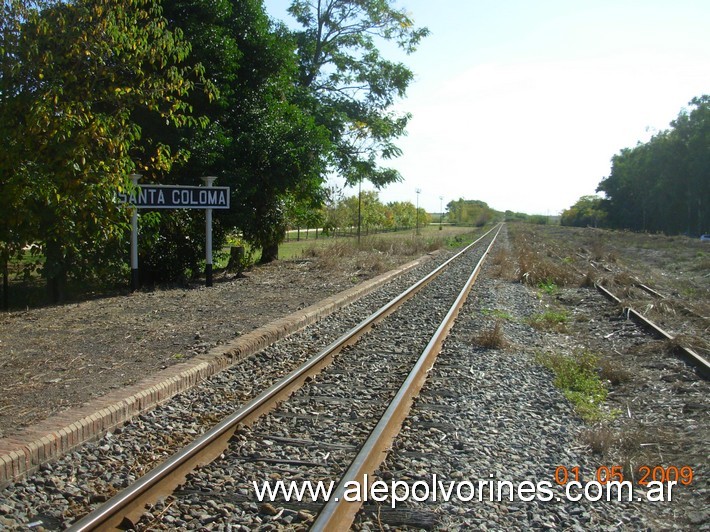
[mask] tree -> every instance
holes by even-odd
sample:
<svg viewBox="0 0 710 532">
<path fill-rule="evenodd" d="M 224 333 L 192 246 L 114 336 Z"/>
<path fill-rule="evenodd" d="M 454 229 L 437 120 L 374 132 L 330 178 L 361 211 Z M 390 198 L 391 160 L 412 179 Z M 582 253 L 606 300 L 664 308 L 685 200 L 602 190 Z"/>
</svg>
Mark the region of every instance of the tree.
<svg viewBox="0 0 710 532">
<path fill-rule="evenodd" d="M 392 216 L 392 226 L 394 229 L 403 228 L 411 228 L 415 226 L 417 217 L 416 207 L 410 202 L 392 202 L 387 205 L 387 207 Z"/>
<path fill-rule="evenodd" d="M 11 226 L 4 226 L 0 238 L 15 245 L 39 241 L 46 259 L 43 269 L 54 301 L 60 299 L 70 268 L 75 276 L 90 275 L 112 247 L 119 250 L 128 217 L 126 210 L 116 205 L 114 194 L 127 186 L 129 173 L 168 172 L 175 160 L 185 156 L 166 145 L 144 137 L 139 122 L 145 118 L 180 127 L 198 124 L 184 99 L 201 79 L 198 70 L 180 67 L 190 48 L 178 32 L 169 31 L 157 0 L 135 0 L 127 4 L 118 0 L 78 0 L 71 2 L 15 2 L 10 5 L 21 7 L 9 13 L 13 18 L 5 21 L 4 42 L 11 35 L 12 53 L 3 52 L 2 139 L 5 145 L 0 156 L 0 179 L 11 201 L 22 200 L 24 221 L 10 220 Z M 11 75 L 6 77 L 6 61 L 11 62 Z M 8 125 L 3 121 L 9 116 L 15 117 Z"/>
<path fill-rule="evenodd" d="M 613 157 L 611 174 L 599 183 L 597 190 L 605 193 L 607 198 L 601 205 L 607 213 L 608 224 L 612 227 L 646 231 L 663 231 L 669 233 L 702 233 L 710 224 L 710 214 L 706 198 L 710 197 L 710 96 L 704 96 L 691 100 L 691 111 L 683 110 L 671 124 L 671 129 L 660 132 L 645 143 L 632 148 L 625 148 Z"/>
<path fill-rule="evenodd" d="M 496 212 L 488 206 L 485 202 L 478 200 L 465 200 L 461 198 L 458 200 L 449 202 L 447 209 L 450 214 L 450 219 L 453 223 L 457 224 L 482 226 L 491 221 L 496 216 Z"/>
<path fill-rule="evenodd" d="M 296 33 L 300 63 L 299 86 L 309 90 L 303 105 L 311 106 L 319 124 L 326 126 L 333 144 L 332 162 L 349 185 L 354 185 L 364 179 L 371 181 L 378 188 L 402 178 L 396 170 L 380 167 L 379 159 L 392 159 L 402 152 L 393 142 L 404 133 L 410 114 L 396 114 L 392 108 L 397 98 L 403 98 L 413 77 L 412 73 L 404 64 L 384 60 L 376 45 L 376 40 L 393 41 L 409 54 L 429 32 L 426 28 L 415 28 L 413 22 L 404 10 L 394 9 L 392 0 L 293 0 L 289 11 L 304 28 Z"/>
<path fill-rule="evenodd" d="M 232 191 L 231 212 L 216 214 L 214 223 L 227 227 L 240 229 L 248 242 L 262 249 L 261 261 L 266 262 L 277 259 L 279 243 L 283 240 L 287 223 L 285 201 L 317 202 L 325 170 L 324 155 L 329 148 L 327 132 L 316 124 L 309 112 L 297 104 L 295 43 L 282 27 L 272 27 L 260 0 L 179 0 L 166 4 L 165 12 L 172 26 L 180 28 L 192 45 L 191 61 L 204 67 L 206 76 L 218 90 L 218 97 L 210 99 L 196 93 L 191 102 L 197 112 L 210 118 L 210 123 L 204 131 L 191 128 L 181 132 L 181 143 L 193 152 L 190 160 L 171 175 L 171 179 L 188 182 L 202 175 L 218 175 L 218 184 L 231 186 Z"/>
<path fill-rule="evenodd" d="M 571 207 L 563 212 L 561 218 L 561 225 L 566 226 L 570 226 L 585 227 L 589 226 L 594 227 L 603 227 L 605 222 L 606 214 L 603 208 L 603 198 L 592 195 L 583 196 Z"/>
<path fill-rule="evenodd" d="M 691 100 L 690 104 L 694 108 L 689 112 L 681 112 L 676 120 L 671 123 L 678 145 L 677 151 L 682 154 L 682 174 L 685 178 L 682 183 L 676 183 L 678 191 L 682 195 L 685 218 L 684 223 L 680 229 L 690 234 L 701 234 L 710 229 L 710 99 L 710 95 L 704 95 Z"/>
</svg>

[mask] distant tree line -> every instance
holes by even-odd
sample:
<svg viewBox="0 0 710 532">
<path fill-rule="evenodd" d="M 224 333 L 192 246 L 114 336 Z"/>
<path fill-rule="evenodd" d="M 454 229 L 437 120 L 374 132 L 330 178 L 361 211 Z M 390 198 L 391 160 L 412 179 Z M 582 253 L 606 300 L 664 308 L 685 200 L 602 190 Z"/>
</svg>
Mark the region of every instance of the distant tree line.
<svg viewBox="0 0 710 532">
<path fill-rule="evenodd" d="M 483 226 L 495 219 L 499 218 L 501 213 L 489 207 L 485 202 L 478 200 L 467 200 L 460 198 L 457 200 L 451 201 L 447 204 L 448 222 L 459 225 L 466 225 Z"/>
<path fill-rule="evenodd" d="M 411 202 L 391 202 L 384 204 L 380 201 L 378 191 L 363 191 L 360 196 L 356 195 L 345 197 L 337 190 L 330 188 L 327 200 L 317 209 L 302 209 L 296 202 L 291 203 L 287 215 L 288 228 L 292 230 L 320 228 L 326 236 L 355 235 L 359 224 L 362 236 L 375 232 L 392 231 L 410 229 L 431 223 L 431 216 L 422 208 L 417 209 Z"/>
<path fill-rule="evenodd" d="M 447 203 L 447 222 L 458 225 L 469 225 L 481 227 L 487 224 L 499 221 L 514 222 L 523 222 L 535 224 L 545 224 L 549 223 L 550 217 L 543 215 L 532 215 L 525 213 L 508 210 L 501 212 L 490 207 L 486 202 L 479 200 L 469 200 L 462 198 Z"/>
<path fill-rule="evenodd" d="M 121 279 L 126 273 L 130 209 L 115 202 L 115 194 L 130 188 L 130 173 L 142 173 L 144 183 L 199 185 L 201 176 L 213 175 L 232 189 L 231 212 L 215 212 L 214 245 L 219 248 L 229 231 L 239 231 L 247 242 L 262 249 L 262 261 L 274 259 L 286 228 L 289 203 L 317 208 L 325 202 L 324 177 L 338 172 L 351 185 L 367 179 L 379 188 L 402 178 L 396 171 L 379 164 L 401 153 L 394 143 L 404 132 L 410 115 L 393 111 L 393 103 L 403 96 L 414 75 L 405 65 L 384 59 L 375 42 L 390 41 L 411 53 L 428 31 L 415 26 L 405 10 L 393 7 L 393 0 L 293 0 L 289 11 L 300 27 L 293 30 L 268 18 L 261 0 L 6 0 L 0 16 L 0 256 L 2 266 L 32 245 L 54 300 L 60 299 L 67 279 Z M 145 212 L 141 217 L 141 268 L 159 282 L 196 274 L 204 253 L 204 214 L 200 211 Z"/>
<path fill-rule="evenodd" d="M 670 125 L 670 129 L 659 132 L 648 141 L 633 148 L 626 148 L 612 158 L 611 174 L 600 182 L 596 192 L 603 192 L 606 197 L 584 196 L 574 205 L 563 213 L 561 223 L 567 225 L 604 227 L 645 231 L 695 235 L 710 231 L 710 96 L 706 95 L 692 99 L 689 110 L 683 110 Z"/>
</svg>

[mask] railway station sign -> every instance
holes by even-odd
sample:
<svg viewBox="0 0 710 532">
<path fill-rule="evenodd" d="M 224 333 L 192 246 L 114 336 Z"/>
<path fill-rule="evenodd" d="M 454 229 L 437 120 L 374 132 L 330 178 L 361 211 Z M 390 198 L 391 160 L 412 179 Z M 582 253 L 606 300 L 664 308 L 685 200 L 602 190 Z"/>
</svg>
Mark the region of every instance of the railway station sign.
<svg viewBox="0 0 710 532">
<path fill-rule="evenodd" d="M 137 290 L 139 286 L 138 255 L 138 209 L 205 209 L 205 263 L 206 286 L 211 287 L 213 282 L 212 231 L 212 210 L 217 209 L 230 209 L 230 194 L 229 187 L 216 187 L 212 185 L 218 177 L 212 176 L 201 177 L 206 186 L 144 185 L 139 185 L 141 174 L 130 174 L 130 178 L 133 183 L 133 193 L 121 192 L 117 194 L 118 201 L 132 206 L 131 227 L 131 285 L 133 290 Z"/>
<path fill-rule="evenodd" d="M 137 208 L 152 209 L 230 209 L 230 198 L 229 187 L 211 186 L 207 187 L 199 186 L 147 185 L 140 185 L 136 191 L 131 193 L 118 193 L 118 200 L 122 203 L 127 203 Z"/>
</svg>

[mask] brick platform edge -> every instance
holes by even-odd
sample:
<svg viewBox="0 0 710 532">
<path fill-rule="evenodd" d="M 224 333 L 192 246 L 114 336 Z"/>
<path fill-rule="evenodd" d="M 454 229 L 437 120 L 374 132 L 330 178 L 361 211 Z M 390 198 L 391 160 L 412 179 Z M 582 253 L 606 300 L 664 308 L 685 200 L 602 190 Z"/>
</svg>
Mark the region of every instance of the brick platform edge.
<svg viewBox="0 0 710 532">
<path fill-rule="evenodd" d="M 294 332 L 323 318 L 380 287 L 387 282 L 427 260 L 431 256 L 424 256 L 345 291 L 338 293 L 304 309 L 293 313 L 252 331 L 224 345 L 219 346 L 205 354 L 167 368 L 133 386 L 111 392 L 80 407 L 73 408 L 30 427 L 20 433 L 0 440 L 0 487 L 21 478 L 38 469 L 41 464 L 60 457 L 85 442 L 98 438 L 111 429 L 122 424 L 131 418 L 160 404 L 211 376 Z"/>
</svg>

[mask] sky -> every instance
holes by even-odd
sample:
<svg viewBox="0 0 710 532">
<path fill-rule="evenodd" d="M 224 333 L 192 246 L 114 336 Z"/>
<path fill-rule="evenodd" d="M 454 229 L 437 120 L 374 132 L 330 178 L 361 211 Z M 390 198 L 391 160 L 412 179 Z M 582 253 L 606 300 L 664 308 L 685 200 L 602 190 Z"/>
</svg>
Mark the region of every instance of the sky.
<svg viewBox="0 0 710 532">
<path fill-rule="evenodd" d="M 404 151 L 401 157 L 386 163 L 400 172 L 404 180 L 379 191 L 381 202 L 410 201 L 431 212 L 440 212 L 441 205 L 460 198 L 484 201 L 497 210 L 555 215 L 574 204 L 583 195 L 594 194 L 599 182 L 611 172 L 611 158 L 624 148 L 649 140 L 653 134 L 666 129 L 693 97 L 710 93 L 710 3 L 706 0 L 397 0 L 393 5 L 407 10 L 418 26 L 427 26 L 431 32 L 413 55 L 385 53 L 386 58 L 403 61 L 416 75 L 398 109 L 413 114 L 407 134 L 396 143 Z M 266 10 L 273 18 L 293 23 L 286 11 L 290 0 L 265 0 Z"/>
</svg>

